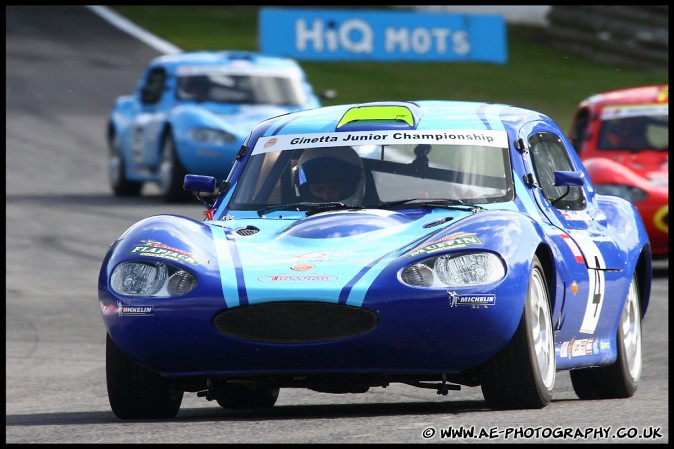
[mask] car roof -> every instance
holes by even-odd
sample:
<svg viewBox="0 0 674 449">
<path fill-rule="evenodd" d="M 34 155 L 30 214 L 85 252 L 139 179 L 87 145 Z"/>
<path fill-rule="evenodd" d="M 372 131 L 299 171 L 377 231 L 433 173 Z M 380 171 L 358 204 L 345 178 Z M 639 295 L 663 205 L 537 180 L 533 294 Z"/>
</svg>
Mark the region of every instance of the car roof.
<svg viewBox="0 0 674 449">
<path fill-rule="evenodd" d="M 268 120 L 259 125 L 264 135 L 329 132 L 337 130 L 343 131 L 384 130 L 388 129 L 395 130 L 479 130 L 483 129 L 516 131 L 527 122 L 542 121 L 552 126 L 558 127 L 548 116 L 536 111 L 504 104 L 480 102 L 440 100 L 400 101 L 376 102 L 330 106 L 288 114 Z M 397 107 L 406 108 L 410 111 L 408 119 L 402 119 L 400 115 L 395 117 Z M 357 114 L 359 110 L 372 112 Z"/>
<path fill-rule="evenodd" d="M 668 103 L 668 84 L 662 85 L 653 85 L 634 87 L 603 92 L 591 96 L 585 99 L 580 103 L 579 108 L 587 107 L 594 108 L 599 108 L 611 105 L 636 104 L 653 103 Z"/>
<path fill-rule="evenodd" d="M 255 52 L 249 51 L 219 50 L 212 50 L 208 51 L 193 51 L 159 56 L 153 59 L 150 63 L 151 67 L 160 65 L 166 69 L 169 73 L 175 73 L 179 66 L 213 66 L 238 68 L 247 69 L 266 69 L 275 71 L 280 70 L 292 72 L 303 73 L 298 63 L 294 59 L 281 57 L 270 56 Z"/>
</svg>

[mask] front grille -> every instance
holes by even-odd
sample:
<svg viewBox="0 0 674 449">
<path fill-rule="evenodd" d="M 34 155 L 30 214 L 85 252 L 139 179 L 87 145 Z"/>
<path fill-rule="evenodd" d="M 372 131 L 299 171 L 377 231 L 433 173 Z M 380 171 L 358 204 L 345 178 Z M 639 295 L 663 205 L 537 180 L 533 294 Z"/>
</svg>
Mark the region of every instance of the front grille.
<svg viewBox="0 0 674 449">
<path fill-rule="evenodd" d="M 339 340 L 363 334 L 373 329 L 378 323 L 377 315 L 372 311 L 357 307 L 331 303 L 304 301 L 293 301 L 289 302 L 276 302 L 237 307 L 222 312 L 214 317 L 213 324 L 218 331 L 228 336 L 251 341 L 275 343 L 312 343 Z"/>
</svg>

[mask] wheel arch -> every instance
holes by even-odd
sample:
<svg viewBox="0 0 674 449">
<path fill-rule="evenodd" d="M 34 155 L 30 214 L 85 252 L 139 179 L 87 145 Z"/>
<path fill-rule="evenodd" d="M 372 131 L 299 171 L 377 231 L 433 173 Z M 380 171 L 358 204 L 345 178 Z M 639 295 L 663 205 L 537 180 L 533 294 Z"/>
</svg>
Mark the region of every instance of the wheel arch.
<svg viewBox="0 0 674 449">
<path fill-rule="evenodd" d="M 549 295 L 550 303 L 550 310 L 552 316 L 557 300 L 556 296 L 557 292 L 554 286 L 556 274 L 554 259 L 551 248 L 545 244 L 541 244 L 536 248 L 535 254 L 538 258 L 543 268 L 545 276 L 545 280 Z"/>
<path fill-rule="evenodd" d="M 640 255 L 635 268 L 635 272 L 638 280 L 638 286 L 640 294 L 638 296 L 640 302 L 641 318 L 643 318 L 648 307 L 651 293 L 652 269 L 652 257 L 650 244 L 644 245 L 644 247 Z"/>
<path fill-rule="evenodd" d="M 113 121 L 109 120 L 107 124 L 106 131 L 106 141 L 107 143 L 109 148 L 113 147 L 112 146 L 114 137 L 119 134 L 115 125 Z"/>
<path fill-rule="evenodd" d="M 165 139 L 174 137 L 173 127 L 170 122 L 165 122 L 162 127 L 161 131 L 159 135 L 160 137 L 157 142 L 158 146 L 157 150 L 159 155 L 164 151 L 164 145 Z"/>
</svg>

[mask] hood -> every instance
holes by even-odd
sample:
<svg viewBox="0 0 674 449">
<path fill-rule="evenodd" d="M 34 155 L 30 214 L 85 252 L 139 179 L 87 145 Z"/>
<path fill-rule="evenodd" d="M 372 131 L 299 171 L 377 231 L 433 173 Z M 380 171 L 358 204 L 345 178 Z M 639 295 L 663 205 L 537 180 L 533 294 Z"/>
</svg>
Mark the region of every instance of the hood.
<svg viewBox="0 0 674 449">
<path fill-rule="evenodd" d="M 316 300 L 360 305 L 367 289 L 381 271 L 396 259 L 469 215 L 469 212 L 444 210 L 431 213 L 404 214 L 396 212 L 368 209 L 355 211 L 341 211 L 318 214 L 296 221 L 278 219 L 242 219 L 224 223 L 213 228 L 225 299 L 229 307 L 278 300 Z M 407 257 L 405 262 L 409 263 L 412 259 Z"/>
<path fill-rule="evenodd" d="M 658 151 L 642 150 L 642 151 L 615 157 L 615 161 L 625 166 L 634 172 L 645 178 L 654 184 L 663 186 L 667 186 L 669 174 L 668 169 L 668 151 Z"/>
<path fill-rule="evenodd" d="M 262 121 L 272 117 L 303 109 L 298 106 L 283 106 L 260 104 L 262 105 L 241 105 L 231 104 L 203 103 L 202 107 L 206 109 L 223 120 L 228 128 L 233 128 L 246 136 L 253 127 Z"/>
</svg>

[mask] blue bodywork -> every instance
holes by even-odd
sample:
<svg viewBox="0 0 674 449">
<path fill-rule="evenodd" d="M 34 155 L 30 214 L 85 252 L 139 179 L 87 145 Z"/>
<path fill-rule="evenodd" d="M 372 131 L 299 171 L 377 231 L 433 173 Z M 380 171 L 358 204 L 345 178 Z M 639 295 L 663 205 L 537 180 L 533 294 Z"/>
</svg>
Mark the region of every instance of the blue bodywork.
<svg viewBox="0 0 674 449">
<path fill-rule="evenodd" d="M 275 117 L 264 121 L 254 128 L 211 209 L 212 216 L 203 221 L 172 215 L 153 216 L 136 223 L 112 244 L 102 264 L 98 285 L 103 321 L 112 340 L 131 360 L 163 376 L 182 379 L 213 377 L 242 379 L 258 376 L 406 376 L 417 377 L 447 375 L 470 385 L 469 373 L 504 348 L 513 336 L 522 317 L 533 257 L 542 260 L 550 292 L 557 370 L 612 364 L 617 358 L 616 331 L 633 274 L 638 277 L 642 315 L 647 309 L 652 279 L 649 240 L 639 214 L 631 204 L 619 198 L 596 194 L 581 162 L 559 127 L 544 114 L 507 105 L 442 101 L 375 103 L 379 106 L 404 105 L 412 112 L 406 121 L 388 117 L 339 123 L 348 111 L 361 105 L 333 106 Z M 300 208 L 287 207 L 263 213 L 235 207 L 234 194 L 259 140 L 288 136 L 349 135 L 370 131 L 447 133 L 463 129 L 506 132 L 515 195 L 511 201 L 481 204 L 479 210 L 468 207 L 349 208 L 310 214 Z M 325 341 L 272 342 L 225 335 L 216 327 L 216 317 L 230 310 L 291 301 L 344 305 L 369 311 L 377 322 L 367 332 Z M 405 267 L 434 255 L 478 250 L 496 255 L 505 267 L 505 277 L 491 284 L 452 288 L 414 287 L 400 280 Z M 198 283 L 187 295 L 172 297 L 144 297 L 120 295 L 111 289 L 110 276 L 119 263 L 164 260 L 194 275 Z M 573 171 L 557 175 L 557 185 L 582 188 L 586 203 L 572 210 L 552 208 L 537 185 L 544 182 L 533 175 L 530 143 L 537 136 L 554 136 L 568 155 Z M 595 311 L 597 321 L 589 328 L 583 328 L 589 310 Z M 451 299 L 488 301 L 475 305 L 456 305 Z M 139 307 L 139 316 L 121 313 L 124 306 Z M 156 249 L 140 254 L 135 248 L 154 243 Z M 583 340 L 584 354 L 571 351 L 574 343 Z"/>
</svg>

